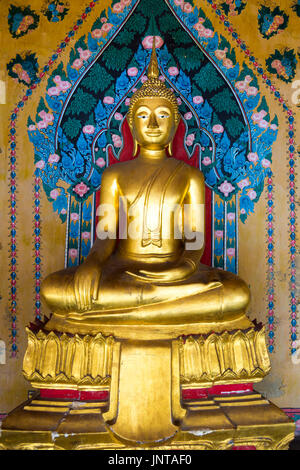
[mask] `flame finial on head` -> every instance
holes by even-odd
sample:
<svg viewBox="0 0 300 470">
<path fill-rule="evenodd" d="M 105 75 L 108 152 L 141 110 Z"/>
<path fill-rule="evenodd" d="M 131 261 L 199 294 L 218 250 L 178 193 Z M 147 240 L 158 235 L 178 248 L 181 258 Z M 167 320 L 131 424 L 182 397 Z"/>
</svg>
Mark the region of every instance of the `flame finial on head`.
<svg viewBox="0 0 300 470">
<path fill-rule="evenodd" d="M 148 74 L 147 72 L 148 79 L 158 79 L 159 75 L 159 70 L 156 52 L 156 37 L 154 36 L 153 35 L 152 51 L 150 60 L 148 68 Z"/>
<path fill-rule="evenodd" d="M 153 37 L 152 51 L 147 73 L 148 78 L 143 84 L 133 95 L 130 100 L 130 105 L 128 115 L 127 117 L 130 125 L 132 126 L 133 120 L 133 112 L 134 108 L 139 100 L 147 98 L 148 99 L 160 97 L 167 100 L 171 105 L 174 111 L 174 115 L 176 123 L 178 123 L 180 118 L 178 107 L 177 100 L 174 94 L 171 89 L 167 88 L 163 81 L 159 79 L 159 69 L 156 52 L 155 35 Z"/>
</svg>

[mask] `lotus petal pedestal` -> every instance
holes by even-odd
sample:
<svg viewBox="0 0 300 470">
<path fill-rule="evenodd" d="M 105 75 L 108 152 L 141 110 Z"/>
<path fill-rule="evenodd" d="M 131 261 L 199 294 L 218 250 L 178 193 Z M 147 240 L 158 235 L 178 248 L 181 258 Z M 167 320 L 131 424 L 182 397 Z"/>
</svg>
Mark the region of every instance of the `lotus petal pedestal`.
<svg viewBox="0 0 300 470">
<path fill-rule="evenodd" d="M 104 327 L 94 335 L 83 335 L 47 331 L 46 325 L 28 330 L 28 346 L 24 359 L 24 376 L 37 391 L 35 395 L 10 413 L 3 423 L 0 446 L 5 449 L 214 449 L 254 448 L 259 449 L 287 449 L 289 443 L 294 437 L 295 424 L 278 408 L 253 390 L 253 384 L 263 379 L 270 369 L 263 327 L 251 324 L 248 328 L 205 333 L 193 332 L 185 336 L 178 336 L 177 328 L 144 328 L 137 330 L 133 327 Z"/>
</svg>

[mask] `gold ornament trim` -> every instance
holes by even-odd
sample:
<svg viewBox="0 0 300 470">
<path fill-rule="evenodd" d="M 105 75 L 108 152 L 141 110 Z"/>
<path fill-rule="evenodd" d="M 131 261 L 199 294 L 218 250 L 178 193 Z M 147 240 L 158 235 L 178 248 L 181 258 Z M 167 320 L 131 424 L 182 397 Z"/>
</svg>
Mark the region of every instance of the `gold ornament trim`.
<svg viewBox="0 0 300 470">
<path fill-rule="evenodd" d="M 293 440 L 295 436 L 293 432 L 286 435 L 282 437 L 282 430 L 281 433 L 272 433 L 268 436 L 250 437 L 242 437 L 244 438 L 237 437 L 234 441 L 234 446 L 255 446 L 257 450 L 289 450 L 289 443 Z"/>
<path fill-rule="evenodd" d="M 35 333 L 28 328 L 26 329 L 28 336 L 28 346 L 24 357 L 23 366 L 23 375 L 31 384 L 35 388 L 73 389 L 84 390 L 101 390 L 109 388 L 111 380 L 112 359 L 115 342 L 112 336 L 105 337 L 100 333 L 95 336 L 88 335 L 84 336 L 63 334 L 56 333 L 52 331 L 49 334 L 42 331 Z"/>
<path fill-rule="evenodd" d="M 192 335 L 185 337 L 181 337 L 178 342 L 180 361 L 180 379 L 183 388 L 210 387 L 215 384 L 220 384 L 254 382 L 259 382 L 267 375 L 271 368 L 265 338 L 265 331 L 264 327 L 259 330 L 252 328 L 248 330 L 238 330 L 234 332 L 213 333 L 209 335 Z"/>
<path fill-rule="evenodd" d="M 47 333 L 41 330 L 37 334 L 26 327 L 28 338 L 28 344 L 23 363 L 23 375 L 31 383 L 34 388 L 42 388 L 90 390 L 99 390 L 108 389 L 111 384 L 112 362 L 114 350 L 117 362 L 120 354 L 119 345 L 112 336 L 104 337 L 100 332 L 95 336 L 87 335 L 83 336 L 63 334 L 53 332 Z M 210 387 L 215 384 L 258 382 L 270 371 L 270 362 L 267 350 L 264 327 L 259 330 L 251 328 L 247 330 L 238 330 L 234 332 L 212 333 L 208 335 L 189 335 L 173 341 L 173 351 L 179 350 L 175 360 L 179 365 L 180 385 L 184 388 Z"/>
<path fill-rule="evenodd" d="M 80 439 L 84 443 L 78 444 L 76 439 L 72 440 L 59 435 L 56 438 L 60 445 L 54 443 L 48 435 L 42 436 L 42 433 L 35 433 L 35 439 L 40 439 L 40 442 L 34 442 L 34 437 L 31 442 L 22 442 L 22 433 L 15 431 L 9 432 L 4 430 L 5 439 L 6 443 L 0 444 L 0 450 L 139 450 L 162 450 L 230 450 L 234 447 L 239 446 L 255 446 L 256 450 L 289 450 L 289 444 L 294 438 L 294 433 L 290 433 L 282 437 L 282 432 L 278 434 L 274 428 L 261 435 L 257 437 L 250 436 L 246 437 L 240 437 L 238 432 L 236 436 L 229 438 L 221 435 L 210 440 L 201 438 L 197 442 L 189 440 L 186 435 L 184 442 L 176 439 L 170 444 L 147 447 L 127 446 L 114 442 L 106 441 L 101 434 L 86 433 L 80 434 Z M 251 427 L 247 427 L 247 431 L 251 433 Z"/>
</svg>

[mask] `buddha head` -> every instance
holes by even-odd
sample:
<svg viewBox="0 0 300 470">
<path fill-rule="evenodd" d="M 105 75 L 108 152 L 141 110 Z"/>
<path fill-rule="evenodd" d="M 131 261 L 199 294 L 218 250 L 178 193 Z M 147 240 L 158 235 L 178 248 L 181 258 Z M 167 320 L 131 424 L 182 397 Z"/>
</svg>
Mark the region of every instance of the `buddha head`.
<svg viewBox="0 0 300 470">
<path fill-rule="evenodd" d="M 149 64 L 147 76 L 148 78 L 141 88 L 134 93 L 130 101 L 130 105 L 127 118 L 130 126 L 135 143 L 149 150 L 159 150 L 168 147 L 172 141 L 175 134 L 180 117 L 176 98 L 173 92 L 165 86 L 165 85 L 159 78 L 159 72 L 155 48 L 155 37 L 153 43 L 151 59 Z"/>
</svg>

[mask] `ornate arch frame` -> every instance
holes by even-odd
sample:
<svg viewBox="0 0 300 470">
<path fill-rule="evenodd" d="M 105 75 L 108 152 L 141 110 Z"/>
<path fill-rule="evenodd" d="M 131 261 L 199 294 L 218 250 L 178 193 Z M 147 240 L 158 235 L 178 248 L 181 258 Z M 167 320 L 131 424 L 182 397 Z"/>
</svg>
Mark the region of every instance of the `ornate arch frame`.
<svg viewBox="0 0 300 470">
<path fill-rule="evenodd" d="M 38 87 L 39 83 L 45 79 L 47 75 L 64 51 L 71 39 L 77 32 L 90 13 L 96 7 L 98 0 L 89 3 L 84 9 L 83 12 L 71 30 L 67 34 L 57 49 L 44 66 L 40 68 L 36 78 L 22 97 L 18 102 L 11 115 L 9 130 L 9 146 L 10 150 L 9 165 L 9 173 L 10 181 L 9 188 L 10 196 L 9 200 L 10 220 L 10 302 L 11 324 L 11 357 L 16 357 L 18 348 L 17 343 L 18 279 L 17 237 L 18 225 L 18 202 L 17 191 L 18 185 L 17 162 L 19 150 L 19 144 L 16 137 L 16 124 L 19 116 L 27 102 Z M 275 87 L 263 69 L 252 54 L 250 50 L 234 29 L 227 18 L 212 0 L 206 0 L 207 5 L 224 25 L 225 30 L 232 39 L 232 43 L 244 53 L 245 59 L 256 76 L 260 76 L 276 100 L 280 103 L 287 122 L 287 139 L 286 144 L 289 167 L 288 186 L 289 184 L 290 234 L 290 244 L 288 248 L 288 252 L 290 271 L 290 342 L 291 354 L 296 352 L 295 343 L 297 339 L 296 311 L 295 242 L 295 184 L 294 165 L 296 156 L 294 135 L 295 131 L 295 117 L 292 110 L 288 106 L 285 99 Z M 273 191 L 273 173 L 269 167 L 267 178 L 266 237 L 267 282 L 266 305 L 269 327 L 269 352 L 273 352 L 275 343 L 274 332 L 274 308 L 275 304 L 274 283 L 274 254 L 275 218 Z M 36 319 L 41 320 L 41 311 L 39 291 L 42 263 L 40 249 L 41 230 L 39 209 L 40 201 L 41 180 L 40 176 L 34 175 L 34 190 L 33 250 L 35 255 L 35 262 L 34 266 Z M 179 7 L 174 0 L 166 0 L 167 5 L 174 11 Z M 133 8 L 139 2 L 132 0 Z"/>
</svg>

